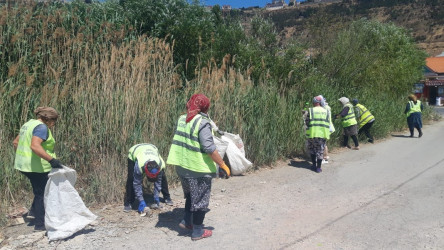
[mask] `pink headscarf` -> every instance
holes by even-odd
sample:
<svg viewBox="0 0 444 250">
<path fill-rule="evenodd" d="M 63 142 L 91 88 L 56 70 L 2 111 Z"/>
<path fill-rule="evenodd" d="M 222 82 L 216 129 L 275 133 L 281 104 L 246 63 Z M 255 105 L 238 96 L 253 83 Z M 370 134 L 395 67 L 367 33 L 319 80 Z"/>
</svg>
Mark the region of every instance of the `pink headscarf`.
<svg viewBox="0 0 444 250">
<path fill-rule="evenodd" d="M 201 94 L 194 94 L 187 103 L 186 106 L 187 110 L 187 114 L 186 121 L 187 123 L 193 119 L 195 115 L 196 115 L 200 112 L 207 113 L 208 110 L 210 106 L 210 101 L 205 95 Z"/>
</svg>

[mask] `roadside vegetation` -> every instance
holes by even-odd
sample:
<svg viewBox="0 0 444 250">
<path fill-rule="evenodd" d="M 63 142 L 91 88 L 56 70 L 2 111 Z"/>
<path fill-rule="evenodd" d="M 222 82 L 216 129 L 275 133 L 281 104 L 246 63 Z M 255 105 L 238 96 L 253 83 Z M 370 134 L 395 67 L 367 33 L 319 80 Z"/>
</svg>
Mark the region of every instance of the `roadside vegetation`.
<svg viewBox="0 0 444 250">
<path fill-rule="evenodd" d="M 60 112 L 61 116 L 54 130 L 58 159 L 78 172 L 78 191 L 87 203 L 120 202 L 123 196 L 127 151 L 135 143 L 149 142 L 158 146 L 163 156 L 167 156 L 177 117 L 185 111 L 185 103 L 192 94 L 199 92 L 206 94 L 211 100 L 210 116 L 222 130 L 239 133 L 245 142 L 247 158 L 258 168 L 288 156 L 303 155 L 305 140 L 300 109 L 316 95 L 323 94 L 336 114 L 342 109 L 337 99 L 343 96 L 359 99 L 377 117 L 373 132 L 376 138 L 383 138 L 393 131 L 400 131 L 406 127 L 404 108 L 414 83 L 421 79 L 425 53 L 419 50 L 405 30 L 394 25 L 368 20 L 358 20 L 336 32 L 318 32 L 311 44 L 294 41 L 282 45 L 271 21 L 258 16 L 253 18 L 247 31 L 238 12 L 223 13 L 216 5 L 209 11 L 197 3 L 189 4 L 184 0 L 123 0 L 88 4 L 76 1 L 69 3 L 29 3 L 8 8 L 0 6 L 0 177 L 0 214 L 5 214 L 10 206 L 29 206 L 31 191 L 30 183 L 13 166 L 15 153 L 11 144 L 22 124 L 34 116 L 32 112 L 37 106 L 52 106 Z M 332 147 L 340 143 L 340 122 L 336 121 L 337 130 L 329 143 Z M 167 173 L 173 182 L 177 180 L 173 168 L 168 168 Z M 1 216 L 0 225 L 6 217 Z"/>
</svg>

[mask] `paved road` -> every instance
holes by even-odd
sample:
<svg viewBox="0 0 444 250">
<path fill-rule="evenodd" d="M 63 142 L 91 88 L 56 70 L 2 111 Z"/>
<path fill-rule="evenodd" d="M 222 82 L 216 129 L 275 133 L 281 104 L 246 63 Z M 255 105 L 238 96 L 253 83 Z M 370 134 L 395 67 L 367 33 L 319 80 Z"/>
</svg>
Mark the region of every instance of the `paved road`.
<svg viewBox="0 0 444 250">
<path fill-rule="evenodd" d="M 342 150 L 331 154 L 331 163 L 324 166 L 323 173 L 317 174 L 309 170 L 307 162 L 297 160 L 286 162 L 272 170 L 265 170 L 248 176 L 215 181 L 212 202 L 212 210 L 207 216 L 206 225 L 214 229 L 214 237 L 196 242 L 192 242 L 187 234 L 177 229 L 177 218 L 160 217 L 154 226 L 147 225 L 145 230 L 132 233 L 128 236 L 129 244 L 117 241 L 109 242 L 108 247 L 113 248 L 125 247 L 135 249 L 151 244 L 156 244 L 164 249 L 183 249 L 198 248 L 221 249 L 444 249 L 444 121 L 424 126 L 424 136 L 420 138 L 409 138 L 400 133 L 374 144 L 363 144 L 360 151 Z"/>
</svg>

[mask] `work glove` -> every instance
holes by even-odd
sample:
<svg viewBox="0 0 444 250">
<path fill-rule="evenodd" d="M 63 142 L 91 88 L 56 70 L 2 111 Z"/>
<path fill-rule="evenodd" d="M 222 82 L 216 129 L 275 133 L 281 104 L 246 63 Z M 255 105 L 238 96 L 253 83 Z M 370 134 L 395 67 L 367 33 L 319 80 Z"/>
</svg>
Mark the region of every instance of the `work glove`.
<svg viewBox="0 0 444 250">
<path fill-rule="evenodd" d="M 49 162 L 52 168 L 63 168 L 63 166 L 59 160 L 58 162 L 58 160 L 54 158 L 49 161 Z"/>
<path fill-rule="evenodd" d="M 231 172 L 228 166 L 224 163 L 221 165 L 220 166 L 220 170 L 222 170 L 222 171 L 227 179 L 230 177 L 231 173 Z"/>
<path fill-rule="evenodd" d="M 138 211 L 139 213 L 143 213 L 146 206 L 146 204 L 144 200 L 139 203 Z"/>
</svg>

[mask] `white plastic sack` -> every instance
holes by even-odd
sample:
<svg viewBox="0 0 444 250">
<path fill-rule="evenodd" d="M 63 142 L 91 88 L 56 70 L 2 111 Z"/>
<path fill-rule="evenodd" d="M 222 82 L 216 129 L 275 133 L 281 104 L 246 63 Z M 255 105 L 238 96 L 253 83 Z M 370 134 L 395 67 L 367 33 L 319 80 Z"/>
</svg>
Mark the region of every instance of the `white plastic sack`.
<svg viewBox="0 0 444 250">
<path fill-rule="evenodd" d="M 240 134 L 234 134 L 226 132 L 225 132 L 223 136 L 223 137 L 228 138 L 232 141 L 241 152 L 244 157 L 245 157 L 245 153 L 244 144 L 242 140 L 239 135 Z"/>
<path fill-rule="evenodd" d="M 224 141 L 221 139 L 215 136 L 213 136 L 213 140 L 216 146 L 216 148 L 218 152 L 222 159 L 223 159 L 226 152 L 228 146 L 228 142 Z"/>
<path fill-rule="evenodd" d="M 227 157 L 230 163 L 231 169 L 231 175 L 240 175 L 249 169 L 248 168 L 252 166 L 252 164 L 249 160 L 245 158 L 245 154 L 244 145 L 242 140 L 238 134 L 233 134 L 225 132 L 225 134 L 221 137 L 223 141 L 228 142 L 228 146 L 226 151 Z"/>
<path fill-rule="evenodd" d="M 71 236 L 75 233 L 81 230 L 97 218 L 84 204 L 78 193 L 74 187 L 77 178 L 75 170 L 64 166 L 62 169 L 53 169 L 49 174 L 49 179 L 46 185 L 44 194 L 45 216 L 45 227 L 46 227 L 49 240 L 57 240 L 64 239 Z"/>
</svg>

